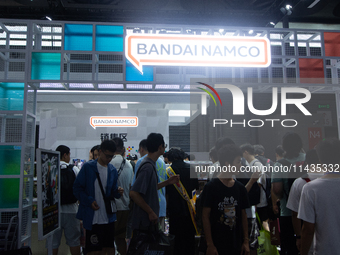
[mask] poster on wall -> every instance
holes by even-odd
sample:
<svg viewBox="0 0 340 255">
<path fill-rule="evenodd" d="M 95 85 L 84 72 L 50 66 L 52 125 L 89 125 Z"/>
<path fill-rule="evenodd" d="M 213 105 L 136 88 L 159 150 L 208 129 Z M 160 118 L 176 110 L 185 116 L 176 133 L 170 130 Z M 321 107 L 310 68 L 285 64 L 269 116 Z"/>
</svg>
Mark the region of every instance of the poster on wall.
<svg viewBox="0 0 340 255">
<path fill-rule="evenodd" d="M 37 157 L 37 187 L 38 209 L 38 234 L 39 240 L 44 239 L 52 235 L 54 231 L 60 229 L 60 212 L 59 208 L 60 194 L 59 189 L 60 191 L 60 153 L 56 151 L 53 151 L 41 149 L 37 149 L 36 153 Z"/>
</svg>

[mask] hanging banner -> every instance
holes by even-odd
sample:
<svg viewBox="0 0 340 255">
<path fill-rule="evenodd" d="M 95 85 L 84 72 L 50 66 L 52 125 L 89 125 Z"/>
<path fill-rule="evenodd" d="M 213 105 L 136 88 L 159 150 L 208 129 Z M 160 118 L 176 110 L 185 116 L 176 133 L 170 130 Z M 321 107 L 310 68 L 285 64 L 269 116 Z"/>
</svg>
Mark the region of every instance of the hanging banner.
<svg viewBox="0 0 340 255">
<path fill-rule="evenodd" d="M 227 37 L 205 36 L 181 35 L 147 34 L 131 34 L 126 37 L 125 44 L 125 51 L 126 57 L 142 74 L 143 70 L 143 65 L 179 66 L 232 67 L 267 67 L 271 64 L 270 43 L 267 38 L 259 37 Z"/>
<path fill-rule="evenodd" d="M 58 151 L 54 151 L 39 149 L 36 150 L 37 160 L 37 189 L 38 211 L 38 233 L 39 241 L 53 235 L 54 231 L 60 229 L 60 166 L 60 154 Z"/>
</svg>

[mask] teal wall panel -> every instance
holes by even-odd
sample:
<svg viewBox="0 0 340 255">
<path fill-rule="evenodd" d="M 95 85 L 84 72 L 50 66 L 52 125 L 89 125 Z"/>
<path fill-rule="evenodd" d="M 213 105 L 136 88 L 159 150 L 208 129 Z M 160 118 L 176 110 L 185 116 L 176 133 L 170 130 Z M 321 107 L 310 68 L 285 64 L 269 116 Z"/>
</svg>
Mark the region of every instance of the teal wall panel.
<svg viewBox="0 0 340 255">
<path fill-rule="evenodd" d="M 61 53 L 47 53 L 33 52 L 32 55 L 32 62 L 31 79 L 36 80 L 59 80 L 60 78 L 61 55 Z"/>
<path fill-rule="evenodd" d="M 24 98 L 24 83 L 0 83 L 0 111 L 12 111 L 10 110 L 17 111 L 21 111 L 23 110 Z"/>
<path fill-rule="evenodd" d="M 85 51 L 92 51 L 93 49 L 93 25 L 77 24 L 65 24 L 65 33 L 64 40 L 65 38 L 64 45 L 64 50 Z"/>
<path fill-rule="evenodd" d="M 97 25 L 96 28 L 96 51 L 108 51 L 123 52 L 123 46 L 124 42 L 123 35 L 124 31 L 123 26 L 117 26 L 101 25 Z"/>
</svg>

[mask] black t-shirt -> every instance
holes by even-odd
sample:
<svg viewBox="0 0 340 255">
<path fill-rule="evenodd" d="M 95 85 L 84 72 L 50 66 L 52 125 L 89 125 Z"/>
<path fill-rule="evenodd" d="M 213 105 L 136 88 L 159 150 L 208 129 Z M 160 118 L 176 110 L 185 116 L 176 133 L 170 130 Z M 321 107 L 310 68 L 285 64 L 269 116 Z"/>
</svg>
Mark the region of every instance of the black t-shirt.
<svg viewBox="0 0 340 255">
<path fill-rule="evenodd" d="M 201 195 L 203 207 L 207 207 L 211 208 L 210 218 L 212 238 L 215 246 L 218 251 L 229 250 L 227 251 L 233 252 L 240 251 L 243 239 L 242 210 L 250 207 L 246 188 L 242 183 L 236 181 L 232 187 L 227 187 L 217 178 L 206 184 Z"/>
<path fill-rule="evenodd" d="M 190 216 L 190 214 L 187 203 L 180 194 L 174 186 L 175 185 L 166 185 L 167 205 L 167 210 L 168 216 L 172 218 Z M 190 178 L 190 165 L 180 160 L 177 160 L 172 163 L 171 167 L 175 173 L 180 175 L 180 180 L 187 192 L 190 198 L 192 198 L 192 190 L 200 188 L 199 187 L 197 178 Z"/>
</svg>

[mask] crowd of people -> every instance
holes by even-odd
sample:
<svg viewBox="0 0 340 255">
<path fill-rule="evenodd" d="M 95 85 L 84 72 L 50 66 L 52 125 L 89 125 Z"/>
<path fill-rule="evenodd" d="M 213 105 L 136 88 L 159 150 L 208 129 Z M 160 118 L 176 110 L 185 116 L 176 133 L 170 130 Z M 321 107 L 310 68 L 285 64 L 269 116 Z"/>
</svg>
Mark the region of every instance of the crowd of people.
<svg viewBox="0 0 340 255">
<path fill-rule="evenodd" d="M 61 158 L 61 176 L 68 171 L 68 175 L 73 181 L 73 194 L 76 199 L 66 199 L 61 205 L 61 230 L 53 235 L 53 254 L 57 255 L 63 230 L 72 255 L 81 254 L 80 241 L 81 231 L 86 238 L 84 254 L 113 254 L 117 251 L 122 255 L 128 254 L 128 248 L 141 233 L 149 233 L 150 227 L 155 226 L 165 232 L 165 218 L 168 218 L 170 234 L 174 236 L 173 254 L 179 255 L 202 254 L 212 255 L 231 254 L 257 254 L 259 229 L 269 230 L 272 223 L 279 222 L 280 243 L 278 247 L 281 255 L 338 254 L 335 239 L 340 234 L 337 214 L 340 210 L 337 202 L 337 192 L 340 188 L 340 141 L 336 139 L 324 139 L 314 149 L 304 152 L 301 138 L 297 133 L 289 132 L 282 137 L 282 144 L 275 149 L 276 158 L 275 162 L 265 157 L 265 149 L 261 144 L 253 145 L 249 144 L 237 145 L 229 138 L 219 138 L 209 153 L 212 169 L 233 169 L 233 171 L 214 171 L 209 173 L 208 179 L 199 195 L 199 181 L 191 170 L 195 162 L 180 148 L 174 147 L 165 152 L 167 146 L 161 134 L 151 133 L 139 143 L 140 158 L 125 159 L 125 149 L 123 140 L 117 137 L 112 140 L 105 140 L 90 150 L 91 160 L 85 163 L 80 170 L 70 164 L 70 149 L 62 144 L 57 148 Z M 61 182 L 61 194 L 67 185 Z M 198 243 L 196 238 L 199 234 L 200 238 Z M 84 231 L 80 227 L 81 220 Z"/>
</svg>

